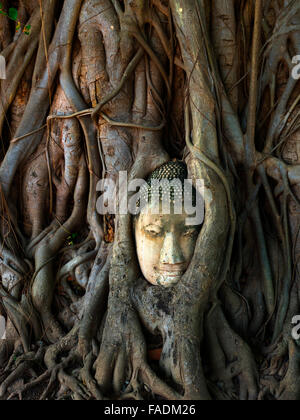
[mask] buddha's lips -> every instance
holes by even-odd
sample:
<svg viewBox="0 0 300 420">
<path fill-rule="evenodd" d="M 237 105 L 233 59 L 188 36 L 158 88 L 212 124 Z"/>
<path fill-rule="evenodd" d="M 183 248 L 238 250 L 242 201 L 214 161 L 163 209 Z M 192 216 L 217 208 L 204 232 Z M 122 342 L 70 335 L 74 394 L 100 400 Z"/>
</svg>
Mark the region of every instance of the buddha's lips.
<svg viewBox="0 0 300 420">
<path fill-rule="evenodd" d="M 161 275 L 169 277 L 178 277 L 183 275 L 184 274 L 184 270 L 176 270 L 168 271 L 160 269 L 161 270 L 158 270 Z"/>
</svg>

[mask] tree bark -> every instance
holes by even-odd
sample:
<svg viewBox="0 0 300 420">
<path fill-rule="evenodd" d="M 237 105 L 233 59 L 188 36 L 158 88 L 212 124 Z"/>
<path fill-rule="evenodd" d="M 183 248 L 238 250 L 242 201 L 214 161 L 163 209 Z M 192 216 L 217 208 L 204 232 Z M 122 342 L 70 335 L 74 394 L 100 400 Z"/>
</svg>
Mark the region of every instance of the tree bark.
<svg viewBox="0 0 300 420">
<path fill-rule="evenodd" d="M 30 1 L 14 1 L 19 16 L 15 23 L 5 13 L 0 15 L 0 52 L 6 59 L 7 80 L 0 80 L 1 187 L 0 312 L 7 324 L 6 340 L 0 340 L 0 399 L 31 399 L 34 388 L 40 399 L 117 399 L 215 400 L 298 399 L 300 394 L 299 371 L 299 341 L 292 337 L 292 321 L 299 308 L 299 209 L 300 205 L 299 138 L 299 81 L 293 78 L 293 57 L 300 54 L 300 5 L 292 0 L 229 1 L 183 0 L 45 0 Z M 131 214 L 100 215 L 97 210 L 100 179 L 117 182 L 120 172 L 127 172 L 129 180 L 146 179 L 152 171 L 174 158 L 186 162 L 190 180 L 204 180 L 205 215 L 191 264 L 179 283 L 170 290 L 151 285 L 142 277 L 137 256 Z M 7 13 L 10 2 L 3 0 L 1 9 Z M 160 357 L 153 361 L 153 349 Z M 14 26 L 20 20 L 21 30 Z"/>
</svg>

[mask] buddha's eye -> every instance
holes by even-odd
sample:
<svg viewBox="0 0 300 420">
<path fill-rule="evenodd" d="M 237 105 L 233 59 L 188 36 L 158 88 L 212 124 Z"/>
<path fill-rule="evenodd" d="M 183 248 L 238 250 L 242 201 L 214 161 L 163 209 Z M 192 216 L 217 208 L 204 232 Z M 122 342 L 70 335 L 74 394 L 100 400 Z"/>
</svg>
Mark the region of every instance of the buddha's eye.
<svg viewBox="0 0 300 420">
<path fill-rule="evenodd" d="M 144 228 L 145 233 L 150 236 L 155 237 L 159 236 L 161 235 L 163 230 L 160 226 L 156 225 L 152 224 L 154 225 L 149 225 Z"/>
<path fill-rule="evenodd" d="M 198 228 L 188 227 L 185 230 L 185 231 L 183 235 L 185 237 L 192 237 L 198 232 L 197 229 Z"/>
</svg>

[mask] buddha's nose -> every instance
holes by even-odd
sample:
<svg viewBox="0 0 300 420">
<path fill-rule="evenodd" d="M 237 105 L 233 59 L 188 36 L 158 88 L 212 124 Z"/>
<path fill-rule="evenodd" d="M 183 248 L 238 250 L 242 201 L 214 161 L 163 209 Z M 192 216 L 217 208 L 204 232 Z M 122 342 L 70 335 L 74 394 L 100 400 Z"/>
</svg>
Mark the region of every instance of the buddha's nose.
<svg viewBox="0 0 300 420">
<path fill-rule="evenodd" d="M 166 233 L 161 251 L 160 259 L 160 263 L 163 264 L 179 264 L 184 263 L 184 257 L 180 248 L 173 233 L 169 232 L 170 233 Z"/>
</svg>

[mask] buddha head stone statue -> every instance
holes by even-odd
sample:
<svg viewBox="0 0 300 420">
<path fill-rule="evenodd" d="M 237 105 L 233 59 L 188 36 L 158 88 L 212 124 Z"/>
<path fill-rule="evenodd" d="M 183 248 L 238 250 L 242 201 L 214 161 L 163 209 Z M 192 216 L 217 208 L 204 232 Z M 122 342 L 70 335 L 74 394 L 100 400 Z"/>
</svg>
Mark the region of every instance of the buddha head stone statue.
<svg viewBox="0 0 300 420">
<path fill-rule="evenodd" d="M 165 164 L 153 172 L 148 179 L 141 191 L 141 199 L 143 196 L 144 207 L 135 218 L 134 227 L 137 252 L 140 267 L 145 279 L 154 285 L 158 285 L 166 288 L 177 284 L 187 269 L 192 259 L 194 252 L 196 243 L 200 228 L 199 225 L 191 225 L 187 224 L 187 220 L 190 215 L 187 214 L 182 203 L 184 195 L 184 180 L 187 179 L 187 167 L 183 162 L 177 161 Z M 169 187 L 168 197 L 170 201 L 169 211 L 165 212 L 163 208 L 162 187 L 153 189 L 153 180 L 160 181 L 166 180 L 170 182 L 176 180 L 177 184 L 173 187 Z M 177 211 L 175 207 L 175 202 L 178 202 L 178 197 L 181 202 L 181 211 Z M 195 190 L 193 188 L 191 191 L 193 201 L 195 194 Z"/>
</svg>

